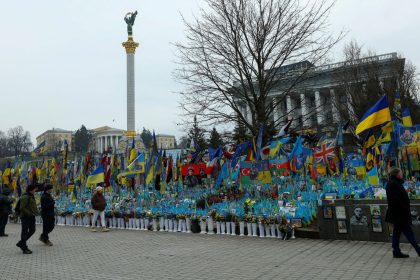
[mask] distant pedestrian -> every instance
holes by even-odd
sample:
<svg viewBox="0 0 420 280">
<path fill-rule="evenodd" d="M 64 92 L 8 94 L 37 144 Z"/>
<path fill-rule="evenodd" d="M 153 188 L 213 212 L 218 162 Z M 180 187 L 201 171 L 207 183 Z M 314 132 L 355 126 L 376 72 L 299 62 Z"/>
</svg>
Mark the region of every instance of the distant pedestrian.
<svg viewBox="0 0 420 280">
<path fill-rule="evenodd" d="M 28 185 L 26 193 L 23 194 L 18 202 L 19 205 L 15 208 L 19 211 L 19 215 L 21 220 L 22 233 L 21 231 L 21 240 L 15 245 L 20 248 L 24 254 L 32 254 L 32 251 L 28 248 L 27 244 L 27 240 L 35 233 L 36 228 L 35 221 L 35 217 L 39 215 L 39 213 L 34 196 L 34 194 L 36 191 L 36 185 Z"/>
<path fill-rule="evenodd" d="M 11 205 L 13 201 L 13 199 L 9 197 L 10 193 L 9 187 L 5 186 L 4 185 L 2 192 L 2 194 L 0 194 L 0 237 L 6 237 L 9 235 L 5 234 L 5 228 L 8 220 L 8 216 L 12 213 L 12 209 Z"/>
<path fill-rule="evenodd" d="M 96 223 L 98 216 L 100 216 L 102 229 L 103 232 L 107 232 L 110 231 L 106 228 L 105 215 L 106 202 L 105 198 L 102 193 L 102 187 L 98 186 L 91 200 L 92 208 L 94 212 L 92 220 L 92 226 L 91 228 L 92 232 L 96 232 Z"/>
<path fill-rule="evenodd" d="M 388 203 L 388 207 L 386 215 L 386 221 L 393 224 L 392 245 L 394 258 L 408 258 L 409 255 L 402 253 L 400 249 L 400 238 L 402 232 L 405 235 L 407 239 L 415 249 L 418 255 L 420 256 L 420 248 L 416 240 L 411 227 L 412 223 L 410 208 L 410 202 L 409 197 L 403 185 L 404 183 L 402 171 L 398 168 L 394 168 L 390 171 L 389 180 L 386 187 L 386 191 Z"/>
<path fill-rule="evenodd" d="M 40 241 L 49 246 L 53 245 L 49 238 L 49 233 L 51 233 L 54 228 L 55 224 L 55 203 L 54 199 L 51 194 L 54 187 L 50 184 L 46 184 L 43 194 L 41 198 L 41 213 L 43 224 L 43 231 L 39 239 Z"/>
</svg>

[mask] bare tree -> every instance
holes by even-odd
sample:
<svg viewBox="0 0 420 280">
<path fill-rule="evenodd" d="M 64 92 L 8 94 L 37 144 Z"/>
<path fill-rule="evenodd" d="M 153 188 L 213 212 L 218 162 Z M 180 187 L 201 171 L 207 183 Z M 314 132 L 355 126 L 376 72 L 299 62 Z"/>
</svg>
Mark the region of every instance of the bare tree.
<svg viewBox="0 0 420 280">
<path fill-rule="evenodd" d="M 343 33 L 333 36 L 327 30 L 327 19 L 333 3 L 325 1 L 313 1 L 302 6 L 299 0 L 206 0 L 209 10 L 202 9 L 200 17 L 193 22 L 185 22 L 188 42 L 176 44 L 179 52 L 179 67 L 175 73 L 177 78 L 187 87 L 182 93 L 181 106 L 187 116 L 195 115 L 200 118 L 200 122 L 206 125 L 233 123 L 242 125 L 255 136 L 261 124 L 267 126 L 273 118 L 272 114 L 297 85 L 304 81 L 311 68 L 299 69 L 295 67 L 282 67 L 298 62 L 307 61 L 309 66 L 322 63 L 326 60 L 328 52 L 342 37 Z M 280 98 L 273 99 L 270 95 L 275 87 L 287 80 L 287 85 Z M 281 117 L 273 125 L 278 128 Z M 248 111 L 245 115 L 244 108 Z"/>
<path fill-rule="evenodd" d="M 9 129 L 8 132 L 8 140 L 10 148 L 15 156 L 18 156 L 22 154 L 31 150 L 32 146 L 31 140 L 30 137 L 30 133 L 22 128 L 22 126 L 17 126 L 17 127 Z"/>
<path fill-rule="evenodd" d="M 13 153 L 11 153 L 8 139 L 6 135 L 3 131 L 0 131 L 0 158 L 9 156 Z"/>
</svg>

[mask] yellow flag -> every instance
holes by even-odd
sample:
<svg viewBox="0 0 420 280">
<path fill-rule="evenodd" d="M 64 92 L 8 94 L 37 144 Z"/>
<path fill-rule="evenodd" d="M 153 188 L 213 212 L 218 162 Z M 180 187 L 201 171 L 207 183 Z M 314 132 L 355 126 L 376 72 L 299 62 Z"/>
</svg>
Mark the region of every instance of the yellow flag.
<svg viewBox="0 0 420 280">
<path fill-rule="evenodd" d="M 151 166 L 151 167 L 148 174 L 147 175 L 146 180 L 146 184 L 150 184 L 152 181 L 154 177 L 154 166 Z"/>
<path fill-rule="evenodd" d="M 10 173 L 10 168 L 6 168 L 3 173 L 2 178 L 3 180 L 3 184 L 5 184 L 9 185 L 10 183 L 9 179 Z"/>
<path fill-rule="evenodd" d="M 130 153 L 129 164 L 130 164 L 135 160 L 137 156 L 137 152 L 135 148 L 134 148 L 132 149 L 131 149 Z"/>
<path fill-rule="evenodd" d="M 258 178 L 257 176 L 258 181 L 259 181 L 264 184 L 268 184 L 272 182 L 272 177 L 270 171 L 260 171 L 258 174 Z"/>
</svg>

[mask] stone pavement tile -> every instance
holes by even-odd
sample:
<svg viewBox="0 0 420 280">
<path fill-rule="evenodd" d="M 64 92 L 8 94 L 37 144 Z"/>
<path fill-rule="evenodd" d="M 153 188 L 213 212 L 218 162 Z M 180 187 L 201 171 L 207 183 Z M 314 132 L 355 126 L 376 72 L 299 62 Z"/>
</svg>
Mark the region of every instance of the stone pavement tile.
<svg viewBox="0 0 420 280">
<path fill-rule="evenodd" d="M 269 238 L 256 238 L 209 235 L 118 230 L 113 230 L 108 233 L 92 233 L 86 228 L 57 226 L 51 236 L 54 246 L 46 247 L 38 241 L 40 225 L 28 245 L 35 252 L 31 255 L 23 255 L 15 245 L 19 238 L 19 225 L 6 225 L 9 237 L 0 239 L 0 279 L 124 279 L 279 279 L 396 279 L 420 279 L 420 259 L 413 257 L 407 260 L 397 260 L 392 258 L 390 244 L 382 243 L 300 239 L 285 241 Z M 414 252 L 408 247 L 403 248 L 414 256 Z"/>
</svg>

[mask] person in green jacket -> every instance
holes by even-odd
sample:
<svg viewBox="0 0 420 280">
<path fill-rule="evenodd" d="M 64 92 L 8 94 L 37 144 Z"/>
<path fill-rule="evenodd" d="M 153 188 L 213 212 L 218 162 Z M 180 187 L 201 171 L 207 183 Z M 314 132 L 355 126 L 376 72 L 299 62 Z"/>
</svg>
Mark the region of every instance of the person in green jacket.
<svg viewBox="0 0 420 280">
<path fill-rule="evenodd" d="M 20 248 L 24 254 L 31 254 L 32 252 L 27 245 L 27 240 L 35 233 L 36 225 L 35 217 L 39 215 L 39 213 L 34 196 L 34 194 L 36 191 L 36 185 L 29 185 L 25 194 L 22 195 L 20 199 L 20 216 L 22 228 L 21 236 L 21 240 L 15 245 Z"/>
</svg>

